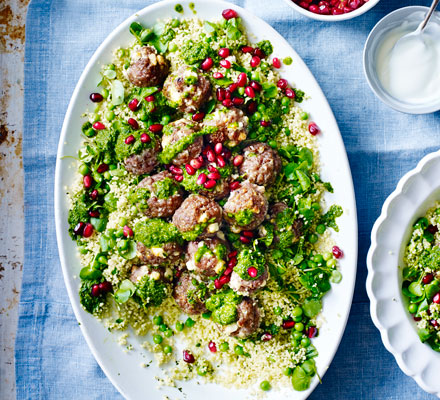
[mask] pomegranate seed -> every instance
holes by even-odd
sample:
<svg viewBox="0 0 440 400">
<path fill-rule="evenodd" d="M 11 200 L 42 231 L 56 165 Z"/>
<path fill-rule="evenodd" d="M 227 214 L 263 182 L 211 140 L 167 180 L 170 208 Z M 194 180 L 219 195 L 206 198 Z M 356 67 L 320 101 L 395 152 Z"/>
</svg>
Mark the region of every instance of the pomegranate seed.
<svg viewBox="0 0 440 400">
<path fill-rule="evenodd" d="M 311 135 L 315 136 L 320 133 L 320 130 L 316 123 L 312 122 L 311 121 L 308 128 Z"/>
<path fill-rule="evenodd" d="M 239 85 L 237 84 L 239 83 L 232 83 L 228 88 L 228 89 L 231 94 L 234 93 L 237 89 Z"/>
<path fill-rule="evenodd" d="M 241 165 L 243 163 L 244 159 L 245 158 L 241 155 L 238 155 L 234 157 L 233 161 L 233 165 L 237 167 Z"/>
<path fill-rule="evenodd" d="M 432 301 L 437 304 L 440 304 L 440 292 L 439 292 L 435 294 Z"/>
<path fill-rule="evenodd" d="M 91 223 L 87 223 L 84 228 L 83 233 L 83 237 L 87 238 L 90 237 L 93 233 L 94 229 L 92 224 Z"/>
<path fill-rule="evenodd" d="M 208 345 L 209 350 L 213 353 L 216 353 L 217 351 L 217 350 L 215 342 L 211 341 L 210 341 Z"/>
<path fill-rule="evenodd" d="M 206 156 L 209 162 L 214 162 L 216 161 L 216 157 L 214 151 L 211 149 L 209 149 L 206 154 Z"/>
<path fill-rule="evenodd" d="M 281 62 L 279 58 L 273 58 L 272 63 L 274 67 L 278 69 L 281 68 Z"/>
<path fill-rule="evenodd" d="M 94 297 L 98 297 L 101 293 L 100 289 L 99 288 L 99 284 L 96 284 L 92 285 L 91 291 L 91 295 Z"/>
<path fill-rule="evenodd" d="M 125 144 L 130 145 L 134 143 L 135 141 L 135 137 L 132 135 L 128 136 L 125 140 Z"/>
<path fill-rule="evenodd" d="M 112 291 L 112 284 L 110 282 L 106 281 L 103 282 L 99 284 L 99 289 L 102 294 L 104 294 L 108 293 Z"/>
<path fill-rule="evenodd" d="M 317 328 L 314 326 L 310 326 L 308 329 L 307 334 L 308 338 L 314 338 L 316 336 L 317 332 Z"/>
<path fill-rule="evenodd" d="M 145 100 L 148 102 L 153 102 L 155 100 L 155 96 L 154 95 L 150 95 L 146 97 L 145 96 Z"/>
<path fill-rule="evenodd" d="M 332 14 L 335 15 L 340 15 L 344 13 L 344 11 L 338 8 L 333 8 L 332 10 Z M 312 5 L 309 9 L 310 11 L 314 12 L 316 12 L 311 10 Z M 316 6 L 318 9 L 318 11 L 315 13 L 319 13 L 319 9 L 319 8 Z"/>
<path fill-rule="evenodd" d="M 280 90 L 285 90 L 287 88 L 288 84 L 287 80 L 285 79 L 279 79 L 277 83 L 278 88 L 282 89 Z"/>
<path fill-rule="evenodd" d="M 95 103 L 101 102 L 103 100 L 103 96 L 101 94 L 97 93 L 93 93 L 91 94 L 90 95 L 90 100 Z"/>
<path fill-rule="evenodd" d="M 221 60 L 220 62 L 220 66 L 221 66 L 226 69 L 230 69 L 231 68 L 231 64 L 230 61 L 226 60 Z"/>
<path fill-rule="evenodd" d="M 214 284 L 214 285 L 217 290 L 221 289 L 223 285 L 220 284 L 219 279 L 215 279 Z"/>
<path fill-rule="evenodd" d="M 205 173 L 201 173 L 198 177 L 196 183 L 199 185 L 203 185 L 207 180 L 207 175 Z"/>
<path fill-rule="evenodd" d="M 319 14 L 319 10 L 320 12 L 318 5 L 313 5 L 315 4 L 309 6 L 309 11 L 313 12 L 314 13 Z"/>
<path fill-rule="evenodd" d="M 142 143 L 147 143 L 151 142 L 151 140 L 150 136 L 146 133 L 142 133 L 140 137 L 141 144 Z"/>
<path fill-rule="evenodd" d="M 128 107 L 129 107 L 131 111 L 135 111 L 137 110 L 139 105 L 139 101 L 135 98 L 129 102 Z"/>
<path fill-rule="evenodd" d="M 236 263 L 237 265 L 237 258 L 233 257 L 229 260 L 227 267 L 228 265 L 228 268 L 232 268 L 235 267 Z"/>
<path fill-rule="evenodd" d="M 245 92 L 246 96 L 250 97 L 251 98 L 255 98 L 255 94 L 254 90 L 251 86 L 247 86 L 245 89 Z"/>
<path fill-rule="evenodd" d="M 248 244 L 252 241 L 250 239 L 244 236 L 240 236 L 239 239 L 242 243 L 247 244 Z"/>
<path fill-rule="evenodd" d="M 190 164 L 186 164 L 185 167 L 185 169 L 188 174 L 189 175 L 193 175 L 195 174 L 195 170 Z"/>
<path fill-rule="evenodd" d="M 245 87 L 245 86 L 247 82 L 247 77 L 246 73 L 240 73 L 237 80 L 237 83 L 239 87 Z"/>
<path fill-rule="evenodd" d="M 319 5 L 319 10 L 320 14 L 327 15 L 331 14 L 330 13 L 330 8 L 326 5 Z"/>
<path fill-rule="evenodd" d="M 222 143 L 217 143 L 214 148 L 214 150 L 216 154 L 220 154 L 222 151 L 223 147 Z"/>
<path fill-rule="evenodd" d="M 207 167 L 209 172 L 218 172 L 218 169 L 212 165 L 208 165 Z"/>
<path fill-rule="evenodd" d="M 421 321 L 422 318 L 420 317 L 416 317 L 414 314 L 413 319 L 413 320 L 417 322 Z"/>
<path fill-rule="evenodd" d="M 83 232 L 85 225 L 83 222 L 79 222 L 75 227 L 73 231 L 74 234 L 77 235 L 82 235 L 83 233 Z"/>
<path fill-rule="evenodd" d="M 163 129 L 163 125 L 161 124 L 153 124 L 149 126 L 149 131 L 153 133 L 160 133 Z"/>
<path fill-rule="evenodd" d="M 222 101 L 225 100 L 226 96 L 226 90 L 223 88 L 218 88 L 216 91 L 216 96 L 218 101 Z"/>
<path fill-rule="evenodd" d="M 437 328 L 439 326 L 438 321 L 433 319 L 433 320 L 430 321 L 430 324 L 435 328 Z"/>
<path fill-rule="evenodd" d="M 89 195 L 92 200 L 96 200 L 97 199 L 99 194 L 97 190 L 98 189 L 94 189 L 90 194 L 91 195 Z"/>
<path fill-rule="evenodd" d="M 234 182 L 231 182 L 229 186 L 230 190 L 235 190 L 239 188 L 240 188 L 241 184 L 240 186 L 240 182 L 236 181 L 232 181 Z"/>
<path fill-rule="evenodd" d="M 268 127 L 272 124 L 270 123 L 272 122 L 263 120 L 261 122 L 260 120 L 260 125 L 264 127 Z"/>
<path fill-rule="evenodd" d="M 261 340 L 266 342 L 267 341 L 271 340 L 273 337 L 270 333 L 266 332 L 261 336 Z"/>
<path fill-rule="evenodd" d="M 249 276 L 255 278 L 258 274 L 258 270 L 254 267 L 249 267 L 247 271 Z"/>
<path fill-rule="evenodd" d="M 342 256 L 343 258 L 343 253 L 341 249 L 337 246 L 333 246 L 332 250 L 333 256 L 337 259 L 341 258 Z"/>
<path fill-rule="evenodd" d="M 229 283 L 230 279 L 230 276 L 224 276 L 224 275 L 220 277 L 219 282 L 222 286 L 227 283 Z"/>
<path fill-rule="evenodd" d="M 209 57 L 205 59 L 201 65 L 201 68 L 205 71 L 209 70 L 213 66 L 213 62 L 212 58 Z"/>
<path fill-rule="evenodd" d="M 96 122 L 92 125 L 93 129 L 97 130 L 101 130 L 105 129 L 105 125 L 101 122 L 97 121 L 99 122 Z"/>
<path fill-rule="evenodd" d="M 426 229 L 429 233 L 433 234 L 433 235 L 438 232 L 438 227 L 433 225 L 429 225 Z"/>
<path fill-rule="evenodd" d="M 230 51 L 229 48 L 220 48 L 218 52 L 218 54 L 221 58 L 225 58 L 229 56 L 230 55 Z"/>
<path fill-rule="evenodd" d="M 260 57 L 256 56 L 253 56 L 250 63 L 251 67 L 254 68 L 258 67 L 261 61 Z"/>
<path fill-rule="evenodd" d="M 231 258 L 229 259 L 236 257 L 238 253 L 236 250 L 234 251 L 233 251 L 228 254 L 228 258 Z"/>
<path fill-rule="evenodd" d="M 178 182 L 182 182 L 184 177 L 182 176 L 184 175 L 174 175 L 173 178 Z"/>
<path fill-rule="evenodd" d="M 255 91 L 259 92 L 263 89 L 262 88 L 261 84 L 256 81 L 252 81 L 251 80 L 250 85 Z"/>
<path fill-rule="evenodd" d="M 133 230 L 127 225 L 125 225 L 123 229 L 123 233 L 125 237 L 130 237 L 134 236 Z"/>
<path fill-rule="evenodd" d="M 265 58 L 266 55 L 262 49 L 258 48 L 256 48 L 253 53 L 253 55 L 259 57 L 261 59 Z"/>
<path fill-rule="evenodd" d="M 205 115 L 205 113 L 201 112 L 197 113 L 196 113 L 192 115 L 192 120 L 196 122 L 198 122 L 204 119 Z"/>
<path fill-rule="evenodd" d="M 243 46 L 241 49 L 242 52 L 245 53 L 252 53 L 254 50 L 254 48 L 250 46 Z"/>
<path fill-rule="evenodd" d="M 296 96 L 296 94 L 294 90 L 290 88 L 287 88 L 285 91 L 286 98 L 287 97 L 291 99 L 294 99 Z"/>
<path fill-rule="evenodd" d="M 173 165 L 172 165 L 169 167 L 169 171 L 174 174 L 177 175 L 183 175 L 183 170 L 180 168 Z"/>
<path fill-rule="evenodd" d="M 254 233 L 252 231 L 246 230 L 241 232 L 243 233 L 242 234 L 247 237 L 249 238 L 253 238 L 254 237 Z"/>
<path fill-rule="evenodd" d="M 89 214 L 90 217 L 95 218 L 99 218 L 100 214 L 98 210 L 89 210 L 88 214 Z"/>
<path fill-rule="evenodd" d="M 231 99 L 225 98 L 227 99 L 223 100 L 222 104 L 226 107 L 228 108 L 232 107 L 233 104 Z"/>
<path fill-rule="evenodd" d="M 195 358 L 194 357 L 188 350 L 184 350 L 183 353 L 183 360 L 187 363 L 193 363 L 195 362 Z"/>
<path fill-rule="evenodd" d="M 295 326 L 295 322 L 293 321 L 284 321 L 282 325 L 284 329 L 291 329 Z"/>
<path fill-rule="evenodd" d="M 230 158 L 232 154 L 232 153 L 229 149 L 225 148 L 224 148 L 221 153 L 220 155 L 224 158 L 226 159 L 230 159 Z"/>
<path fill-rule="evenodd" d="M 433 279 L 433 274 L 431 273 L 426 275 L 425 275 L 422 280 L 425 285 L 430 283 Z"/>
<path fill-rule="evenodd" d="M 250 101 L 247 107 L 247 110 L 250 115 L 254 114 L 257 110 L 257 103 L 255 101 L 251 101 L 251 103 Z"/>
<path fill-rule="evenodd" d="M 236 11 L 232 9 L 224 9 L 222 13 L 223 18 L 227 20 L 238 17 L 238 15 Z"/>
<path fill-rule="evenodd" d="M 217 172 L 212 172 L 214 173 L 209 173 L 207 176 L 208 179 L 216 180 L 221 179 L 221 175 Z"/>
<path fill-rule="evenodd" d="M 97 171 L 98 173 L 102 173 L 106 172 L 109 168 L 109 166 L 107 164 L 103 163 L 98 166 Z"/>
<path fill-rule="evenodd" d="M 131 118 L 129 118 L 128 121 L 127 121 L 130 126 L 135 130 L 139 129 L 139 125 L 137 121 L 135 119 Z"/>
<path fill-rule="evenodd" d="M 92 186 L 93 182 L 93 181 L 90 175 L 85 175 L 83 178 L 83 183 L 85 188 L 88 189 Z"/>
<path fill-rule="evenodd" d="M 232 98 L 232 94 L 230 90 L 228 89 L 226 89 L 225 92 L 225 99 L 230 99 Z"/>
<path fill-rule="evenodd" d="M 206 189 L 211 189 L 216 186 L 216 181 L 214 180 L 210 180 L 206 181 L 203 185 Z"/>
<path fill-rule="evenodd" d="M 190 162 L 191 167 L 192 167 L 196 170 L 200 169 L 203 165 L 203 162 L 202 162 L 197 159 L 192 159 Z"/>
<path fill-rule="evenodd" d="M 224 77 L 224 75 L 220 72 L 214 72 L 213 74 L 213 78 L 216 79 L 220 79 Z"/>
<path fill-rule="evenodd" d="M 232 100 L 233 105 L 238 106 L 243 105 L 245 100 L 242 98 L 238 97 L 234 97 Z"/>
<path fill-rule="evenodd" d="M 221 155 L 218 155 L 216 161 L 218 166 L 222 168 L 226 166 L 226 162 L 225 161 Z"/>
<path fill-rule="evenodd" d="M 227 267 L 223 274 L 223 275 L 228 276 L 232 273 L 233 269 L 234 268 Z"/>
</svg>

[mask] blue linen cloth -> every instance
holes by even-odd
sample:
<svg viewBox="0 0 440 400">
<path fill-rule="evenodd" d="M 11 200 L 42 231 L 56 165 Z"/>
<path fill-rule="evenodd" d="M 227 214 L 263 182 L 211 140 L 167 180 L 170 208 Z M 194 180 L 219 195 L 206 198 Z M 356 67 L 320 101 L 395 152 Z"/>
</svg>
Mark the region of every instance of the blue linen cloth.
<svg viewBox="0 0 440 400">
<path fill-rule="evenodd" d="M 16 351 L 17 399 L 115 399 L 121 397 L 104 375 L 91 354 L 80 332 L 65 290 L 56 245 L 53 208 L 53 181 L 58 139 L 65 112 L 75 85 L 88 60 L 105 37 L 129 15 L 153 2 L 149 0 L 114 0 L 105 2 L 86 0 L 33 0 L 30 4 L 26 23 L 25 102 L 23 149 L 25 176 L 25 260 Z M 411 0 L 384 0 L 366 14 L 350 21 L 338 23 L 326 23 L 310 20 L 292 10 L 280 0 L 268 2 L 261 0 L 234 1 L 266 20 L 286 38 L 308 65 L 326 95 L 338 121 L 348 152 L 356 191 L 359 223 L 359 255 L 357 283 L 351 314 L 344 337 L 332 365 L 310 399 L 428 399 L 433 398 L 421 390 L 413 380 L 402 373 L 393 358 L 383 347 L 379 334 L 370 319 L 368 299 L 365 292 L 366 266 L 365 259 L 370 242 L 369 235 L 373 223 L 379 214 L 384 200 L 395 187 L 401 176 L 414 167 L 423 156 L 438 149 L 440 133 L 440 113 L 428 115 L 406 115 L 393 111 L 376 99 L 367 84 L 362 71 L 362 51 L 367 35 L 379 19 L 396 8 L 414 4 Z M 429 0 L 418 2 L 428 6 Z"/>
</svg>

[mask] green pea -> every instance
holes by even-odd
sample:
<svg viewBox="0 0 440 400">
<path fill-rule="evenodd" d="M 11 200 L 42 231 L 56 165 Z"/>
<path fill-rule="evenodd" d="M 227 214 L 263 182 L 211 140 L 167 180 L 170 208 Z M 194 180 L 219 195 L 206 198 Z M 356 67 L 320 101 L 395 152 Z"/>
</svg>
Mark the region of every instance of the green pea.
<svg viewBox="0 0 440 400">
<path fill-rule="evenodd" d="M 127 249 L 129 245 L 129 244 L 128 240 L 120 240 L 117 245 L 118 249 L 120 249 L 122 251 L 127 250 Z"/>
<path fill-rule="evenodd" d="M 169 52 L 175 52 L 178 48 L 178 46 L 174 43 L 170 43 L 168 47 Z"/>
<path fill-rule="evenodd" d="M 299 341 L 295 340 L 292 341 L 292 345 L 294 348 L 298 347 L 299 343 Z"/>
<path fill-rule="evenodd" d="M 195 325 L 195 321 L 191 318 L 189 317 L 185 322 L 185 326 L 189 327 L 189 328 L 194 326 Z"/>
<path fill-rule="evenodd" d="M 327 267 L 332 268 L 336 266 L 336 261 L 335 259 L 331 259 L 327 261 L 326 264 Z"/>
<path fill-rule="evenodd" d="M 127 224 L 127 219 L 125 217 L 121 217 L 118 222 L 119 226 L 122 227 L 126 226 Z"/>
<path fill-rule="evenodd" d="M 161 120 L 161 124 L 163 125 L 167 125 L 170 122 L 171 118 L 169 115 L 164 115 Z"/>
<path fill-rule="evenodd" d="M 117 166 L 113 164 L 110 164 L 109 167 L 110 170 L 114 170 L 117 169 Z"/>
<path fill-rule="evenodd" d="M 105 117 L 108 121 L 112 121 L 115 117 L 115 113 L 113 111 L 109 111 L 105 113 Z"/>
<path fill-rule="evenodd" d="M 411 304 L 408 306 L 408 310 L 411 314 L 415 314 L 417 312 L 418 308 L 419 307 L 415 304 Z"/>
<path fill-rule="evenodd" d="M 294 316 L 293 318 L 294 322 L 300 322 L 302 320 L 302 316 Z"/>
<path fill-rule="evenodd" d="M 197 366 L 197 374 L 200 376 L 205 376 L 207 374 L 207 370 L 204 368 L 199 366 L 198 368 Z"/>
<path fill-rule="evenodd" d="M 317 267 L 317 265 L 314 261 L 310 260 L 306 262 L 308 263 L 307 264 L 309 268 L 313 268 L 312 269 Z"/>
<path fill-rule="evenodd" d="M 162 332 L 166 332 L 168 330 L 168 326 L 165 324 L 163 323 L 159 325 L 159 330 Z"/>
<path fill-rule="evenodd" d="M 300 119 L 302 120 L 306 120 L 310 117 L 309 116 L 307 112 L 302 112 L 300 115 Z"/>
<path fill-rule="evenodd" d="M 107 265 L 108 261 L 106 257 L 102 255 L 102 256 L 99 257 L 98 260 L 99 263 L 105 265 Z"/>
<path fill-rule="evenodd" d="M 252 71 L 251 78 L 251 79 L 256 81 L 260 81 L 260 75 L 258 71 L 254 71 L 253 73 Z"/>
<path fill-rule="evenodd" d="M 272 139 L 273 140 L 269 140 L 268 144 L 271 148 L 276 149 L 277 147 L 277 143 L 276 141 Z"/>
<path fill-rule="evenodd" d="M 225 342 L 221 343 L 219 347 L 220 351 L 225 352 L 229 350 L 229 346 L 228 342 Z"/>
<path fill-rule="evenodd" d="M 100 121 L 101 118 L 100 115 L 96 114 L 93 116 L 93 123 Z M 99 111 L 99 108 L 97 111 L 95 108 L 95 112 Z"/>
<path fill-rule="evenodd" d="M 110 180 L 111 178 L 112 177 L 110 172 L 109 171 L 105 171 L 103 175 L 105 180 Z"/>
<path fill-rule="evenodd" d="M 323 254 L 323 257 L 325 261 L 327 261 L 333 258 L 333 256 L 331 252 L 327 252 Z"/>
<path fill-rule="evenodd" d="M 268 67 L 269 67 L 267 62 L 263 61 L 260 64 L 261 71 L 262 69 L 263 71 L 268 69 Z"/>
<path fill-rule="evenodd" d="M 157 334 L 156 333 L 153 337 L 153 339 L 154 343 L 159 344 L 161 344 L 163 340 L 163 337 L 161 335 Z"/>
<path fill-rule="evenodd" d="M 311 204 L 311 206 L 313 210 L 318 211 L 322 208 L 321 207 L 319 203 L 315 202 Z"/>
<path fill-rule="evenodd" d="M 114 233 L 116 237 L 116 238 L 120 238 L 124 236 L 123 229 L 121 228 L 119 229 Z M 118 248 L 120 246 L 122 246 L 122 244 L 120 241 L 118 244 Z"/>
<path fill-rule="evenodd" d="M 312 235 L 309 235 L 309 241 L 311 244 L 315 244 L 318 240 L 318 236 L 314 234 L 310 234 Z"/>
<path fill-rule="evenodd" d="M 299 332 L 302 332 L 304 329 L 304 324 L 300 322 L 298 323 L 296 323 L 294 329 Z"/>
<path fill-rule="evenodd" d="M 322 256 L 323 255 L 318 254 L 314 256 L 313 257 L 313 261 L 318 264 L 322 264 L 324 260 Z"/>
<path fill-rule="evenodd" d="M 167 345 L 166 344 L 163 348 L 163 352 L 166 354 L 171 354 L 172 352 L 173 351 L 171 346 Z"/>
<path fill-rule="evenodd" d="M 283 97 L 281 101 L 282 106 L 286 107 L 290 105 L 290 99 L 287 97 Z"/>
<path fill-rule="evenodd" d="M 80 246 L 82 247 L 78 247 L 78 249 L 81 255 L 82 254 L 86 254 L 88 253 L 88 249 L 84 246 Z"/>
<path fill-rule="evenodd" d="M 209 312 L 206 312 L 202 313 L 202 317 L 205 319 L 210 319 L 211 315 L 211 312 L 207 311 Z"/>
<path fill-rule="evenodd" d="M 326 226 L 324 224 L 320 224 L 316 227 L 316 231 L 317 233 L 322 235 L 325 231 L 326 230 Z"/>
<path fill-rule="evenodd" d="M 163 324 L 163 317 L 159 315 L 160 316 L 154 316 L 153 321 L 154 325 L 158 326 Z"/>
<path fill-rule="evenodd" d="M 96 173 L 93 174 L 93 177 L 96 183 L 98 183 L 98 184 L 102 182 L 102 176 L 101 174 L 96 172 Z"/>
<path fill-rule="evenodd" d="M 243 87 L 239 87 L 238 89 L 238 93 L 242 96 L 243 96 L 245 92 L 245 88 Z"/>
<path fill-rule="evenodd" d="M 180 26 L 180 21 L 177 19 L 173 19 L 171 23 L 171 25 L 174 29 L 175 28 Z"/>
<path fill-rule="evenodd" d="M 295 341 L 296 340 L 301 340 L 303 335 L 302 334 L 302 333 L 297 331 L 293 331 L 292 334 L 292 335 Z"/>
<path fill-rule="evenodd" d="M 105 153 L 104 160 L 102 161 L 106 164 L 110 164 L 111 160 L 112 160 L 111 158 L 111 154 L 109 153 Z"/>
<path fill-rule="evenodd" d="M 255 120 L 261 120 L 262 116 L 260 112 L 259 113 L 258 111 L 254 113 L 252 118 Z"/>
<path fill-rule="evenodd" d="M 292 312 L 292 316 L 296 317 L 301 316 L 303 315 L 303 311 L 301 307 L 298 306 L 294 308 Z"/>
<path fill-rule="evenodd" d="M 109 64 L 107 67 L 107 69 L 114 70 L 115 70 L 115 65 L 113 64 Z"/>
<path fill-rule="evenodd" d="M 309 346 L 311 342 L 309 338 L 308 337 L 304 337 L 301 341 L 301 346 L 306 347 L 308 347 Z"/>
<path fill-rule="evenodd" d="M 267 391 L 271 389 L 271 384 L 267 381 L 265 380 L 260 383 L 260 387 L 262 389 L 260 390 Z"/>
<path fill-rule="evenodd" d="M 291 376 L 293 372 L 293 369 L 289 367 L 287 367 L 283 372 L 284 375 L 287 376 Z"/>
<path fill-rule="evenodd" d="M 234 349 L 234 353 L 239 356 L 244 354 L 244 352 L 243 347 L 239 345 L 235 345 Z"/>
<path fill-rule="evenodd" d="M 109 110 L 114 110 L 116 107 L 117 106 L 113 104 L 109 104 L 108 107 Z"/>
<path fill-rule="evenodd" d="M 109 94 L 109 91 L 105 88 L 103 88 L 101 92 L 102 96 L 105 98 L 107 98 Z"/>
<path fill-rule="evenodd" d="M 87 175 L 90 171 L 87 165 L 85 164 L 81 164 L 78 169 L 79 173 L 84 176 L 85 175 Z"/>
<path fill-rule="evenodd" d="M 282 312 L 282 308 L 278 306 L 274 308 L 274 314 L 277 315 L 281 315 Z"/>
<path fill-rule="evenodd" d="M 167 339 L 168 338 L 172 337 L 174 333 L 173 332 L 171 329 L 167 329 L 164 333 L 164 335 Z"/>
<path fill-rule="evenodd" d="M 176 330 L 180 332 L 184 329 L 184 323 L 183 323 L 179 321 L 177 321 L 175 325 Z"/>
<path fill-rule="evenodd" d="M 266 107 L 265 105 L 261 103 L 261 104 L 258 105 L 258 110 L 260 113 L 264 113 L 265 109 L 266 111 Z"/>
<path fill-rule="evenodd" d="M 291 65 L 293 61 L 291 57 L 287 57 L 283 59 L 283 63 L 286 65 Z"/>
</svg>

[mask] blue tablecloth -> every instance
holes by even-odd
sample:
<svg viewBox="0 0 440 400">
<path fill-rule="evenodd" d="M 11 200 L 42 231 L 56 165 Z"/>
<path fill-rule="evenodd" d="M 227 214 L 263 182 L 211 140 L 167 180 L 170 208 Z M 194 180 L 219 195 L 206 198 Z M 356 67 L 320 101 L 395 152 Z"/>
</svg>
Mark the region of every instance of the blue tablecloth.
<svg viewBox="0 0 440 400">
<path fill-rule="evenodd" d="M 23 140 L 25 179 L 25 260 L 16 351 L 17 399 L 47 399 L 120 398 L 95 361 L 82 337 L 65 290 L 56 245 L 53 208 L 53 183 L 57 144 L 64 115 L 75 85 L 89 58 L 104 38 L 129 15 L 154 1 L 148 0 L 114 0 L 110 1 L 74 0 L 35 0 L 30 3 L 26 26 L 25 85 L 25 118 Z M 323 89 L 336 116 L 348 151 L 356 191 L 359 223 L 359 255 L 357 284 L 351 315 L 342 343 L 328 372 L 311 399 L 427 399 L 432 397 L 421 390 L 413 380 L 402 373 L 393 358 L 383 347 L 378 331 L 371 322 L 365 288 L 366 270 L 365 258 L 370 242 L 369 235 L 373 223 L 379 214 L 383 202 L 403 174 L 414 167 L 423 156 L 439 148 L 440 126 L 440 113 L 418 116 L 402 114 L 391 110 L 376 99 L 368 87 L 362 71 L 362 49 L 368 33 L 379 19 L 394 9 L 416 3 L 409 0 L 383 0 L 373 10 L 351 21 L 339 23 L 322 23 L 308 19 L 293 11 L 280 0 L 249 0 L 235 2 L 266 20 L 286 38 L 308 65 Z M 428 6 L 429 0 L 423 0 L 418 2 Z"/>
</svg>

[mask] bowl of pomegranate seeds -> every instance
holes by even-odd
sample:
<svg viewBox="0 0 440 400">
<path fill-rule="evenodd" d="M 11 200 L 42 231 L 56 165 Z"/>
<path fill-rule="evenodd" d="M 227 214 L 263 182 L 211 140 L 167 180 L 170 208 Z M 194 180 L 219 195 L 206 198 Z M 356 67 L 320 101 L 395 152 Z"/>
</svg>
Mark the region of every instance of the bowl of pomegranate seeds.
<svg viewBox="0 0 440 400">
<path fill-rule="evenodd" d="M 286 3 L 302 14 L 310 18 L 322 21 L 328 21 L 333 22 L 351 19 L 363 14 L 375 6 L 380 0 L 285 0 Z"/>
</svg>

